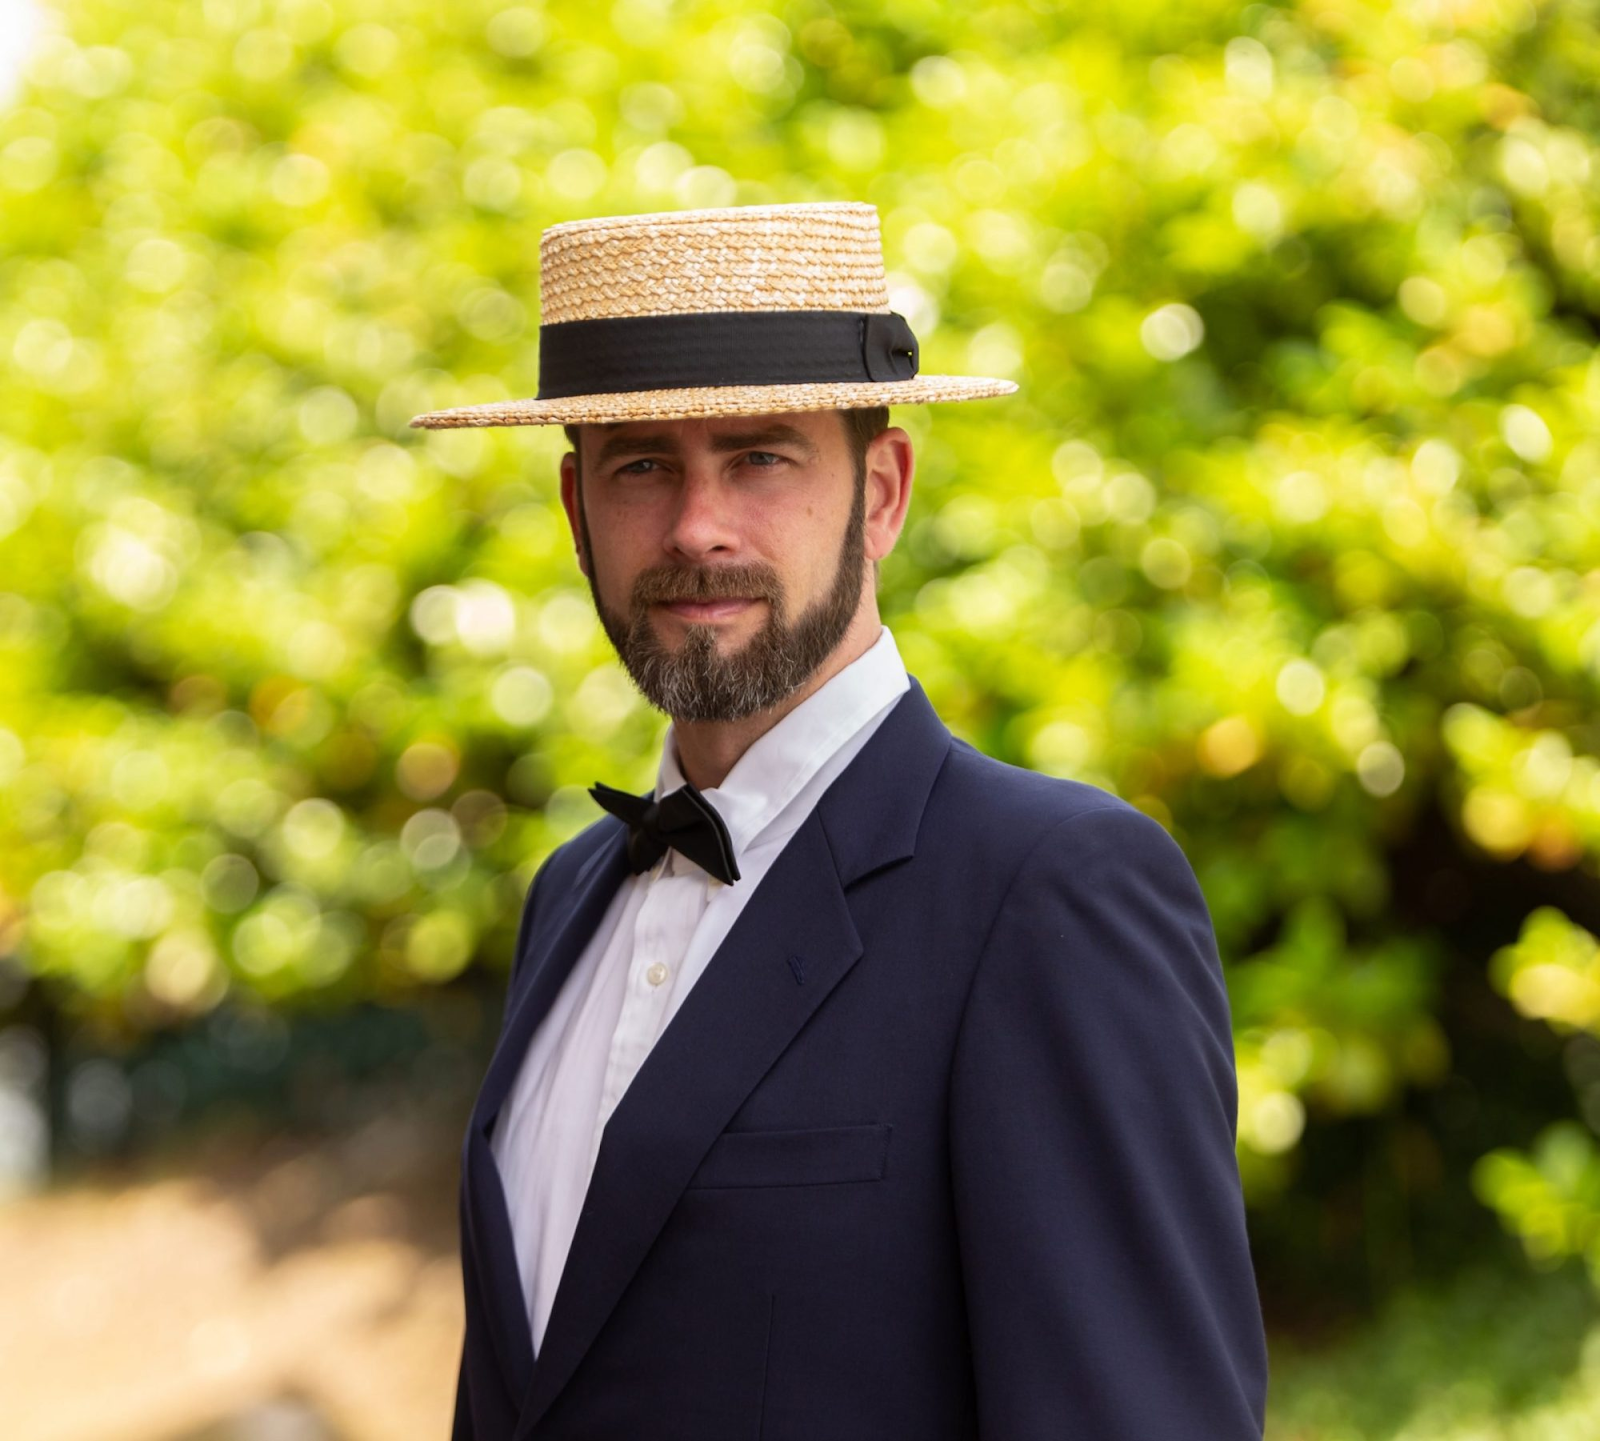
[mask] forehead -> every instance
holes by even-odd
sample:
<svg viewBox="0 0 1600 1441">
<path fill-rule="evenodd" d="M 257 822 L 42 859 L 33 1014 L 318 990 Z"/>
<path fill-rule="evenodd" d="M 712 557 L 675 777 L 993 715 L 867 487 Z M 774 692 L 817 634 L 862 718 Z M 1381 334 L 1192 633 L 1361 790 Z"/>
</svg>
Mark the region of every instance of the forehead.
<svg viewBox="0 0 1600 1441">
<path fill-rule="evenodd" d="M 606 424 L 590 423 L 576 427 L 583 457 L 599 457 L 644 449 L 676 452 L 706 446 L 719 450 L 742 449 L 764 444 L 788 444 L 820 454 L 824 450 L 845 443 L 845 416 L 836 411 L 770 413 L 759 415 L 653 419 Z"/>
</svg>

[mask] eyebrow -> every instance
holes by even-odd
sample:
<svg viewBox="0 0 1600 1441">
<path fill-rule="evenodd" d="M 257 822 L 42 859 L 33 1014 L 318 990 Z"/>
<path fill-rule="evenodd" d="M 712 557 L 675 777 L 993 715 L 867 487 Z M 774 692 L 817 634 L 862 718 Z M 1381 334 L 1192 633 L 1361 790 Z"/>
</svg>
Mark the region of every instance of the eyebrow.
<svg viewBox="0 0 1600 1441">
<path fill-rule="evenodd" d="M 715 453 L 726 453 L 772 445 L 788 445 L 797 449 L 808 459 L 816 459 L 816 448 L 804 433 L 794 426 L 779 423 L 750 430 L 714 435 L 709 444 Z M 624 455 L 663 454 L 677 456 L 681 449 L 675 437 L 665 432 L 614 435 L 603 443 L 596 458 L 597 466 Z"/>
</svg>

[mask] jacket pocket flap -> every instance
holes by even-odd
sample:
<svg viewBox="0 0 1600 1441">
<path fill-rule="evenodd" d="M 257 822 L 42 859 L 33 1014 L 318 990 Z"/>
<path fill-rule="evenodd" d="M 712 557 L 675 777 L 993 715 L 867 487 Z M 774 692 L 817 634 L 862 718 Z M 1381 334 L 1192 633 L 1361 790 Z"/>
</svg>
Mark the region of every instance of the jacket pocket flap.
<svg viewBox="0 0 1600 1441">
<path fill-rule="evenodd" d="M 892 1124 L 879 1123 L 810 1129 L 728 1131 L 718 1137 L 689 1183 L 690 1188 L 789 1186 L 881 1180 L 885 1173 Z"/>
</svg>

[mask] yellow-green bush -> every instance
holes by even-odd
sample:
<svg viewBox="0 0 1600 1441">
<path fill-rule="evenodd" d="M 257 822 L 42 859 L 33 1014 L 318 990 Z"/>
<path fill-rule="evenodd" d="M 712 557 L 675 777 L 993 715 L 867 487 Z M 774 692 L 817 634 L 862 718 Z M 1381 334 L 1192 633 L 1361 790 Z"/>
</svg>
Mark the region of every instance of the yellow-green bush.
<svg viewBox="0 0 1600 1441">
<path fill-rule="evenodd" d="M 232 988 L 286 1004 L 392 995 L 504 960 L 527 878 L 548 850 L 593 818 L 590 781 L 648 786 L 662 723 L 632 692 L 596 626 L 553 489 L 559 435 L 529 430 L 413 432 L 419 410 L 534 393 L 539 229 L 584 214 L 813 198 L 865 198 L 880 207 L 894 302 L 922 336 L 924 369 L 1015 376 L 1017 398 L 897 414 L 919 443 L 909 529 L 884 569 L 882 603 L 911 667 L 955 729 L 1007 760 L 1111 787 L 1173 828 L 1201 874 L 1227 961 L 1239 1035 L 1241 1164 L 1253 1199 L 1287 1188 L 1318 1123 L 1390 1114 L 1464 1065 L 1443 996 L 1453 974 L 1481 978 L 1498 921 L 1462 931 L 1482 868 L 1509 878 L 1523 909 L 1588 896 L 1600 829 L 1599 369 L 1592 342 L 1600 288 L 1600 31 L 1592 7 L 1499 0 L 1393 6 L 1329 0 L 1277 6 L 625 1 L 603 6 L 299 0 L 73 1 L 42 38 L 0 129 L 0 948 L 76 1006 L 142 1029 L 212 1007 Z"/>
</svg>

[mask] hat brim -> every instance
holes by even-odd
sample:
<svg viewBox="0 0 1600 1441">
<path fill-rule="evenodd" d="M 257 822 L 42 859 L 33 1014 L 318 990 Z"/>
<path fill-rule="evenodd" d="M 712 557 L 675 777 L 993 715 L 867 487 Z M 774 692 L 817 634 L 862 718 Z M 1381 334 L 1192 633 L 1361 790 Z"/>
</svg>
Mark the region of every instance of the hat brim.
<svg viewBox="0 0 1600 1441">
<path fill-rule="evenodd" d="M 421 414 L 409 422 L 415 429 L 593 423 L 606 424 L 651 419 L 673 419 L 860 408 L 889 405 L 969 400 L 1011 394 L 1018 389 L 1015 382 L 994 378 L 926 375 L 903 381 L 702 387 L 600 394 L 543 400 L 528 399 L 455 407 Z"/>
</svg>

